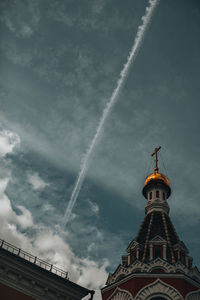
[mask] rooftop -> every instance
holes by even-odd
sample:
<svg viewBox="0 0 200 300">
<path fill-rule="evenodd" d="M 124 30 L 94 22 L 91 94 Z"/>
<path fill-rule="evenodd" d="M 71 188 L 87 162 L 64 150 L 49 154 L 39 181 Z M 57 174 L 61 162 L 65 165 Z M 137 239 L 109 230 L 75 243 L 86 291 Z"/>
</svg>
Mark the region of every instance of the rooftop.
<svg viewBox="0 0 200 300">
<path fill-rule="evenodd" d="M 67 280 L 68 280 L 68 272 L 64 271 L 61 269 L 41 259 L 36 256 L 34 256 L 27 252 L 22 250 L 11 244 L 1 239 L 0 240 L 0 248 L 1 248 L 10 252 L 11 253 L 16 255 L 27 261 L 44 269 L 54 274 Z"/>
</svg>

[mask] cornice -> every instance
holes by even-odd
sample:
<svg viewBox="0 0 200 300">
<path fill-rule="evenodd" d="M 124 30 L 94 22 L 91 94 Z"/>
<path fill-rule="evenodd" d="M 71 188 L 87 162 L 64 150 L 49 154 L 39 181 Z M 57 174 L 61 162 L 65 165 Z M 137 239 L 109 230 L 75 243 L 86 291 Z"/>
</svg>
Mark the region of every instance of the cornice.
<svg viewBox="0 0 200 300">
<path fill-rule="evenodd" d="M 184 279 L 192 284 L 197 287 L 200 288 L 200 279 L 199 272 L 194 268 L 190 270 L 189 269 L 187 274 L 182 271 L 186 269 L 184 265 L 180 262 L 176 263 L 175 265 L 171 265 L 166 262 L 163 261 L 166 267 L 166 265 L 170 265 L 170 267 L 166 273 L 158 273 L 160 274 L 155 273 L 151 273 L 147 272 L 144 267 L 144 271 L 139 273 L 135 273 L 133 272 L 126 275 L 122 278 L 118 280 L 112 281 L 110 279 L 109 284 L 107 281 L 107 286 L 106 286 L 101 290 L 105 291 L 109 290 L 123 283 L 128 281 L 133 278 L 171 278 Z M 155 268 L 153 267 L 161 268 L 161 270 L 164 265 L 163 263 L 162 267 L 160 263 L 162 261 L 159 257 L 156 264 L 151 263 L 151 269 Z M 183 272 L 181 273 L 176 273 L 175 270 L 181 271 Z M 195 276 L 196 275 L 197 278 L 191 278 L 191 276 Z M 118 277 L 124 273 L 120 274 L 118 272 Z M 142 264 L 141 262 L 138 263 Z M 123 266 L 120 267 L 124 268 Z M 197 277 L 198 274 L 199 277 Z M 143 264 L 146 265 L 148 264 Z"/>
<path fill-rule="evenodd" d="M 118 281 L 104 287 L 102 289 L 103 292 L 108 291 L 128 281 L 133 278 L 156 278 L 154 279 L 160 278 L 164 279 L 166 278 L 181 279 L 185 280 L 190 283 L 196 287 L 200 289 L 200 283 L 199 283 L 191 278 L 184 274 L 180 274 L 168 273 L 167 274 L 163 273 L 156 274 L 150 273 L 152 274 L 146 273 L 133 273 L 135 274 L 131 274 L 124 278 Z"/>
<path fill-rule="evenodd" d="M 199 283 L 200 281 L 200 274 L 194 269 L 189 269 L 183 264 L 180 261 L 175 263 L 176 264 L 171 264 L 164 260 L 160 258 L 156 258 L 148 263 L 144 263 L 138 260 L 137 260 L 132 264 L 127 267 L 120 265 L 118 267 L 114 273 L 109 275 L 108 279 L 106 283 L 106 284 L 110 284 L 116 281 L 122 276 L 126 276 L 130 274 L 135 272 L 146 273 L 151 273 L 154 269 L 158 268 L 162 269 L 166 273 L 176 273 L 180 272 L 185 274 L 189 276 L 194 276 L 199 277 Z"/>
<path fill-rule="evenodd" d="M 54 300 L 69 298 L 74 300 L 79 299 L 89 294 L 90 291 L 66 279 L 61 278 L 56 275 L 49 272 L 12 254 L 1 249 L 0 254 L 0 282 L 17 290 L 23 293 L 39 300 L 43 300 L 50 299 Z"/>
</svg>

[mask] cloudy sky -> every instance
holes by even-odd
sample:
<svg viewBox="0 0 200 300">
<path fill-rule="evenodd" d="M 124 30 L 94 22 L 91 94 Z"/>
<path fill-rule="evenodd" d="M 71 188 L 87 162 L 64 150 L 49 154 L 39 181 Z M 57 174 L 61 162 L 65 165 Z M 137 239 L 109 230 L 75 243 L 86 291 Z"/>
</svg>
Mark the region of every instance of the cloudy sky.
<svg viewBox="0 0 200 300">
<path fill-rule="evenodd" d="M 169 176 L 173 193 L 169 200 L 171 218 L 180 237 L 185 243 L 194 259 L 194 264 L 200 266 L 199 248 L 200 244 L 200 196 L 199 183 L 200 161 L 200 141 L 199 137 L 200 119 L 200 86 L 199 82 L 200 58 L 200 0 L 161 0 L 155 12 L 139 53 L 130 71 L 122 91 L 105 126 L 105 130 L 92 156 L 89 169 L 69 222 L 65 230 L 60 226 L 78 174 L 82 158 L 92 139 L 103 110 L 113 91 L 131 48 L 148 0 L 66 0 L 2 1 L 0 3 L 0 66 L 0 221 L 0 237 L 69 271 L 70 279 L 88 288 L 97 289 L 104 285 L 108 272 L 112 272 L 120 262 L 120 258 L 129 243 L 136 235 L 144 216 L 145 200 L 141 193 L 145 177 L 153 170 L 152 151 L 158 145 L 163 146 L 159 162 L 161 171 Z"/>
</svg>

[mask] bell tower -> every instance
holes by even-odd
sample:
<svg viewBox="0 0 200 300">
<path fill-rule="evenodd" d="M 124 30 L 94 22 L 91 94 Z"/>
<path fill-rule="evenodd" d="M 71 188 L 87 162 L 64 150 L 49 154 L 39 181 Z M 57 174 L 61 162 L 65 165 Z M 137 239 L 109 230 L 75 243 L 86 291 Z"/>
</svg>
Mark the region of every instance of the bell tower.
<svg viewBox="0 0 200 300">
<path fill-rule="evenodd" d="M 126 254 L 122 256 L 122 262 L 117 268 L 114 273 L 109 274 L 106 285 L 102 290 L 102 300 L 161 300 L 165 299 L 170 300 L 200 300 L 200 273 L 197 268 L 192 266 L 192 259 L 186 246 L 179 238 L 169 216 L 169 206 L 166 200 L 171 196 L 171 191 L 169 179 L 163 174 L 159 172 L 158 163 L 158 153 L 161 147 L 157 147 L 152 154 L 155 158 L 155 165 L 154 172 L 147 176 L 145 180 L 142 192 L 147 201 L 145 209 L 145 216 L 138 233 L 136 237 L 131 241 L 126 250 Z"/>
</svg>

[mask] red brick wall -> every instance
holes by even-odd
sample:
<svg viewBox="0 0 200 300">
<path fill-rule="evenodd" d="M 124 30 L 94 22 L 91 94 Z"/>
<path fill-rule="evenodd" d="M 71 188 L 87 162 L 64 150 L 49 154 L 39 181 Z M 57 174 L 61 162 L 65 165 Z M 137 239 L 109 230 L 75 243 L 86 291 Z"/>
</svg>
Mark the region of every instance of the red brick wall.
<svg viewBox="0 0 200 300">
<path fill-rule="evenodd" d="M 30 296 L 28 296 L 16 290 L 1 283 L 0 284 L 0 299 L 5 300 L 36 300 Z"/>
<path fill-rule="evenodd" d="M 183 279 L 177 279 L 169 278 L 165 278 L 167 279 L 162 279 L 163 282 L 165 282 L 170 285 L 177 289 L 183 296 L 185 298 L 188 293 L 199 289 Z"/>
<path fill-rule="evenodd" d="M 118 287 L 123 290 L 127 290 L 128 291 L 135 297 L 138 292 L 145 286 L 150 284 L 159 278 L 159 276 L 156 278 L 133 278 L 126 282 L 118 285 Z M 178 290 L 182 295 L 185 299 L 186 295 L 190 292 L 199 289 L 183 279 L 167 278 L 160 278 L 162 281 L 170 285 Z M 111 290 L 102 293 L 102 298 L 103 300 L 107 300 L 112 294 L 115 291 L 116 287 Z"/>
</svg>

